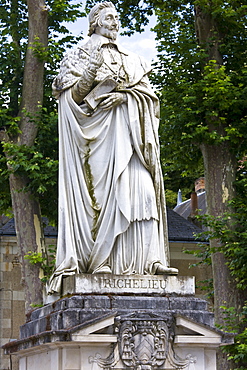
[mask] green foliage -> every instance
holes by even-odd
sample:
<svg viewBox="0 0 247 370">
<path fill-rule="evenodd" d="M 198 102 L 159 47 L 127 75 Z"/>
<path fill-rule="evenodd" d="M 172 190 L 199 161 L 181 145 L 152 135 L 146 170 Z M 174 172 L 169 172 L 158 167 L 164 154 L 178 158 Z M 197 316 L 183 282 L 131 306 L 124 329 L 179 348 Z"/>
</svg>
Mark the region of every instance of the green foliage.
<svg viewBox="0 0 247 370">
<path fill-rule="evenodd" d="M 247 290 L 247 234 L 246 230 L 247 210 L 246 205 L 241 206 L 247 199 L 240 199 L 239 196 L 231 202 L 236 205 L 239 204 L 240 208 L 236 207 L 236 211 L 234 214 L 230 213 L 218 217 L 206 216 L 198 216 L 209 230 L 201 233 L 209 238 L 207 239 L 214 239 L 221 240 L 217 248 L 211 248 L 201 251 L 201 256 L 207 260 L 212 253 L 219 252 L 224 253 L 231 274 L 235 280 L 237 289 Z"/>
<path fill-rule="evenodd" d="M 21 132 L 19 127 L 20 119 L 20 108 L 22 93 L 23 74 L 28 37 L 28 20 L 27 5 L 25 0 L 8 1 L 2 0 L 0 8 L 0 39 L 1 43 L 0 60 L 1 65 L 0 76 L 1 85 L 0 98 L 0 130 L 9 136 L 8 142 L 0 144 L 0 214 L 8 211 L 11 207 L 11 200 L 8 182 L 8 177 L 11 172 L 25 175 L 28 179 L 27 190 L 31 190 L 33 196 L 39 199 L 43 215 L 48 216 L 53 222 L 57 217 L 57 175 L 58 143 L 56 102 L 52 95 L 51 87 L 53 79 L 57 73 L 61 59 L 65 51 L 82 39 L 82 35 L 75 37 L 71 35 L 66 26 L 66 22 L 73 22 L 79 17 L 84 17 L 85 13 L 80 11 L 81 4 L 74 4 L 68 0 L 46 0 L 49 9 L 48 46 L 47 50 L 40 43 L 38 37 L 30 47 L 38 58 L 45 61 L 44 94 L 43 108 L 38 111 L 35 117 L 27 117 L 38 126 L 38 133 L 33 147 L 15 145 L 16 138 Z M 21 112 L 27 115 L 29 112 Z"/>
<path fill-rule="evenodd" d="M 206 240 L 204 242 L 200 242 L 196 245 L 198 249 L 194 250 L 186 250 L 185 248 L 184 253 L 192 255 L 198 259 L 197 263 L 190 264 L 190 268 L 194 267 L 198 267 L 203 265 L 210 266 L 212 265 L 211 257 L 211 253 L 212 253 L 208 239 L 204 232 L 196 234 L 196 238 L 201 240 L 204 239 Z M 198 288 L 205 293 L 205 297 L 209 300 L 213 301 L 214 295 L 213 279 L 211 278 L 209 279 L 201 280 L 196 283 L 196 287 Z M 206 216 L 196 216 L 200 221 L 202 219 Z"/>
<path fill-rule="evenodd" d="M 32 50 L 35 56 L 41 61 L 45 61 L 48 59 L 49 53 L 47 47 L 44 47 L 40 40 L 38 36 L 37 37 L 36 35 L 35 40 L 28 48 L 28 49 Z"/>
<path fill-rule="evenodd" d="M 214 1 L 210 2 L 213 9 L 213 14 L 219 22 L 222 29 L 227 25 L 228 29 L 220 46 L 224 59 L 224 65 L 219 65 L 213 60 L 207 61 L 207 50 L 198 44 L 198 40 L 195 33 L 194 2 L 170 2 L 164 1 L 157 11 L 158 22 L 154 29 L 157 33 L 159 57 L 155 70 L 154 83 L 160 86 L 161 106 L 161 136 L 164 143 L 171 143 L 169 147 L 164 144 L 162 155 L 165 161 L 175 153 L 176 161 L 186 167 L 197 164 L 200 157 L 200 144 L 206 142 L 217 145 L 226 140 L 231 143 L 232 148 L 240 158 L 245 149 L 246 135 L 246 65 L 241 53 L 243 45 L 247 46 L 246 39 L 242 41 L 247 17 L 239 19 L 237 26 L 228 13 L 234 8 L 235 20 L 240 10 L 235 1 L 230 7 L 230 2 L 223 3 Z M 235 58 L 232 58 L 231 46 L 234 42 Z M 196 2 L 202 8 L 207 5 L 202 1 Z M 229 16 L 234 24 L 229 23 Z"/>
<path fill-rule="evenodd" d="M 244 157 L 239 163 L 239 167 L 237 173 L 236 187 L 237 191 L 237 197 L 231 201 L 229 205 L 236 212 L 226 214 L 216 218 L 211 216 L 198 216 L 209 230 L 198 236 L 204 235 L 207 239 L 216 239 L 220 241 L 217 248 L 210 248 L 210 245 L 202 244 L 202 247 L 196 251 L 196 256 L 202 259 L 200 263 L 210 263 L 210 254 L 221 251 L 226 257 L 230 272 L 235 280 L 237 288 L 243 291 L 243 295 L 247 288 L 247 198 L 247 176 L 247 159 Z M 229 360 L 233 360 L 237 367 L 236 370 L 245 370 L 247 361 L 247 301 L 245 304 L 239 313 L 239 307 L 222 307 L 224 310 L 224 318 L 225 324 L 219 328 L 225 331 L 236 333 L 234 344 L 223 347 L 226 354 Z"/>
<path fill-rule="evenodd" d="M 191 267 L 196 267 L 202 265 L 211 265 L 211 256 L 212 250 L 211 252 L 210 246 L 206 238 L 205 237 L 205 233 L 203 232 L 197 234 L 197 239 L 205 238 L 205 241 L 204 243 L 198 243 L 197 245 L 198 249 L 196 250 L 190 251 L 192 250 L 187 250 L 183 251 L 187 254 L 190 254 L 194 256 L 200 260 L 197 263 L 193 264 L 191 264 Z M 200 217 L 199 215 L 198 218 Z"/>
<path fill-rule="evenodd" d="M 30 264 L 34 265 L 35 264 L 39 264 L 37 263 L 41 264 L 44 260 L 42 256 L 42 253 L 34 252 L 29 251 L 29 252 L 25 257 L 25 259 L 29 260 Z"/>
<path fill-rule="evenodd" d="M 225 65 L 220 67 L 214 61 L 211 61 L 204 67 L 202 76 L 196 81 L 191 81 L 181 73 L 178 81 L 168 81 L 168 87 L 162 88 L 161 95 L 162 106 L 161 111 L 161 137 L 165 143 L 171 143 L 169 148 L 167 144 L 162 147 L 164 160 L 173 152 L 177 155 L 179 163 L 183 163 L 189 165 L 192 161 L 197 164 L 200 157 L 199 149 L 201 143 L 206 143 L 214 145 L 218 145 L 226 141 L 230 142 L 233 150 L 235 150 L 237 155 L 242 154 L 245 149 L 245 144 L 247 139 L 246 122 L 246 76 L 247 68 L 243 65 L 241 78 L 236 78 L 235 73 L 227 73 Z M 157 82 L 162 80 L 164 85 L 164 75 L 160 78 L 156 77 Z"/>
<path fill-rule="evenodd" d="M 225 325 L 221 329 L 225 331 L 232 332 L 237 334 L 234 339 L 234 344 L 232 345 L 223 347 L 223 351 L 226 353 L 229 360 L 233 360 L 237 366 L 236 370 L 246 370 L 247 356 L 247 300 L 240 314 L 235 311 L 237 310 L 233 307 L 230 308 L 224 307 L 221 308 L 225 309 Z M 238 319 L 238 325 L 236 325 L 236 316 Z"/>
<path fill-rule="evenodd" d="M 213 279 L 212 278 L 203 280 L 197 282 L 196 287 L 200 289 L 205 295 L 205 297 L 208 301 L 213 303 L 214 299 L 214 288 Z M 193 266 L 192 264 L 191 266 Z"/>
<path fill-rule="evenodd" d="M 41 280 L 44 284 L 45 283 L 49 280 L 50 276 L 51 276 L 55 266 L 55 256 L 56 250 L 53 245 L 49 245 L 47 249 L 43 253 L 39 252 L 35 252 L 29 251 L 27 255 L 26 254 L 24 258 L 29 261 L 30 264 L 39 266 L 43 271 L 44 274 Z"/>
<path fill-rule="evenodd" d="M 44 157 L 41 152 L 36 151 L 35 147 L 29 147 L 25 145 L 19 145 L 12 143 L 7 142 L 3 144 L 4 151 L 8 158 L 3 160 L 7 162 L 6 171 L 1 171 L 2 175 L 8 177 L 10 173 L 16 173 L 20 175 L 24 175 L 28 177 L 30 181 L 28 185 L 26 190 L 31 190 L 38 193 L 43 193 L 47 190 L 47 186 L 56 183 L 57 161 L 49 157 Z M 41 167 L 42 171 L 40 172 Z"/>
<path fill-rule="evenodd" d="M 57 113 L 55 110 L 48 113 L 45 107 L 31 119 L 39 126 L 38 134 L 35 140 L 34 146 L 30 147 L 25 145 L 20 145 L 13 142 L 6 142 L 2 144 L 2 149 L 4 153 L 0 158 L 0 181 L 1 189 L 0 210 L 5 211 L 12 206 L 9 192 L 8 179 L 10 173 L 14 173 L 28 177 L 28 183 L 24 191 L 30 191 L 35 197 L 39 199 L 41 206 L 43 215 L 49 216 L 50 221 L 56 222 L 57 216 L 57 181 L 58 161 L 57 157 L 58 147 L 57 118 Z M 7 133 L 13 133 L 13 128 L 8 125 Z"/>
</svg>

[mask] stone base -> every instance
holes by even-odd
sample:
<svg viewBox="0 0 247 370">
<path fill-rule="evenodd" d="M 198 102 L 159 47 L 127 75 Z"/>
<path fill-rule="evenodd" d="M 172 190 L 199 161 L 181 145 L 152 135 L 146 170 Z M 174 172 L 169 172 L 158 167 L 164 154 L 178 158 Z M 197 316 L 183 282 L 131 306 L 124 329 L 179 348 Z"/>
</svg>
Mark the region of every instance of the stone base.
<svg viewBox="0 0 247 370">
<path fill-rule="evenodd" d="M 232 337 L 227 337 L 214 327 L 214 321 L 213 314 L 207 311 L 207 302 L 192 296 L 176 296 L 168 295 L 158 296 L 96 294 L 79 294 L 61 299 L 31 312 L 25 325 L 20 328 L 20 340 L 9 343 L 4 346 L 6 354 L 16 354 L 20 359 L 20 370 L 111 370 L 115 369 L 136 370 L 151 370 L 156 368 L 162 370 L 180 369 L 189 370 L 216 370 L 216 350 L 221 344 L 232 341 Z"/>
<path fill-rule="evenodd" d="M 186 296 L 195 294 L 195 284 L 194 277 L 181 277 L 169 275 L 124 275 L 102 274 L 81 274 L 79 275 L 73 275 L 63 279 L 62 296 L 69 294 L 79 293 L 88 294 L 94 293 L 95 294 L 133 294 L 138 295 L 169 294 L 173 294 Z"/>
</svg>

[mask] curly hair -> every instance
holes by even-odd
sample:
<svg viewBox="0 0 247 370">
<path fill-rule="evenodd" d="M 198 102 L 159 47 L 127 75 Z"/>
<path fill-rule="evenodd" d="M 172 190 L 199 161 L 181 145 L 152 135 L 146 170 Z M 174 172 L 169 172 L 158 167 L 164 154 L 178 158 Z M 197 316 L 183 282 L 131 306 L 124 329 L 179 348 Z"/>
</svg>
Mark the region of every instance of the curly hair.
<svg viewBox="0 0 247 370">
<path fill-rule="evenodd" d="M 94 33 L 97 26 L 99 22 L 99 14 L 102 9 L 107 8 L 115 8 L 114 4 L 111 2 L 102 2 L 104 3 L 99 3 L 94 6 L 91 10 L 88 17 L 89 23 L 89 27 L 88 36 L 90 36 Z"/>
</svg>

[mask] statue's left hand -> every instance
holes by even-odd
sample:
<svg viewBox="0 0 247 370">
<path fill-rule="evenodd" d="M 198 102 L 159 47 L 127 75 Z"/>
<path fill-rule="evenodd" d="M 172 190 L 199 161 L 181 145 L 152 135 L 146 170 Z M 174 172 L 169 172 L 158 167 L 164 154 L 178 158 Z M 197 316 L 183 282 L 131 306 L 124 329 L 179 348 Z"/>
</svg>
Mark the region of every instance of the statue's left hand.
<svg viewBox="0 0 247 370">
<path fill-rule="evenodd" d="M 96 100 L 99 100 L 104 99 L 100 104 L 99 106 L 104 110 L 107 110 L 122 103 L 127 101 L 127 97 L 125 93 L 117 92 L 112 92 L 114 93 L 103 94 L 96 98 Z"/>
</svg>

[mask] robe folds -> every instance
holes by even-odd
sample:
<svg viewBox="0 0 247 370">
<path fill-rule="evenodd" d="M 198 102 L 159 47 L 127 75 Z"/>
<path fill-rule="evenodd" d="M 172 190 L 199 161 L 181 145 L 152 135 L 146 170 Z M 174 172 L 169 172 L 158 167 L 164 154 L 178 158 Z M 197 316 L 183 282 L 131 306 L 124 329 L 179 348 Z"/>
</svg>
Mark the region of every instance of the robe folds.
<svg viewBox="0 0 247 370">
<path fill-rule="evenodd" d="M 169 256 L 163 182 L 159 157 L 158 127 L 159 121 L 159 102 L 148 82 L 149 70 L 140 58 L 134 54 L 119 50 L 125 75 L 124 82 L 117 89 L 127 95 L 127 101 L 108 110 L 103 110 L 99 107 L 89 115 L 83 102 L 80 106 L 73 100 L 71 88 L 81 76 L 89 58 L 92 41 L 90 40 L 82 50 L 78 48 L 66 57 L 61 67 L 61 71 L 54 83 L 55 94 L 59 100 L 59 215 L 56 269 L 49 282 L 48 293 L 60 292 L 62 276 L 78 273 L 97 273 L 105 264 L 116 274 L 155 274 L 154 263 L 159 262 L 169 267 Z M 98 71 L 96 80 L 101 80 L 112 73 L 106 64 Z"/>
</svg>

